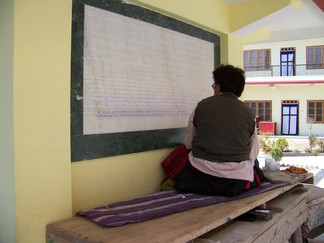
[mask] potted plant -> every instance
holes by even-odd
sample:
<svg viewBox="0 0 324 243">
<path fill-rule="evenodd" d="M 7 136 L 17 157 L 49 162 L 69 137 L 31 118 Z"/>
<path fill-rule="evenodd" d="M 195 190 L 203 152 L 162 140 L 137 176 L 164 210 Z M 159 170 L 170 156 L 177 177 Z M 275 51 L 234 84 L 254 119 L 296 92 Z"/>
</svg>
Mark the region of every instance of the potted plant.
<svg viewBox="0 0 324 243">
<path fill-rule="evenodd" d="M 283 156 L 283 152 L 282 152 L 281 148 L 277 147 L 274 147 L 270 152 L 273 159 L 278 162 L 282 159 Z"/>
</svg>

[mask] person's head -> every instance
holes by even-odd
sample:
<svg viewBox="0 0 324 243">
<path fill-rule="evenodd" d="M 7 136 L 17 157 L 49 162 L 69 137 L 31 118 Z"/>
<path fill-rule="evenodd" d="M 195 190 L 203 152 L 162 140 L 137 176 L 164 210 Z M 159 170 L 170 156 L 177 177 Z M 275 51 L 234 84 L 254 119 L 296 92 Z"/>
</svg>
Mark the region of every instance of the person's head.
<svg viewBox="0 0 324 243">
<path fill-rule="evenodd" d="M 220 67 L 213 71 L 214 87 L 215 93 L 219 93 L 224 92 L 232 93 L 238 97 L 240 97 L 244 89 L 245 83 L 245 72 L 241 69 L 228 64 L 229 65 L 221 65 Z"/>
</svg>

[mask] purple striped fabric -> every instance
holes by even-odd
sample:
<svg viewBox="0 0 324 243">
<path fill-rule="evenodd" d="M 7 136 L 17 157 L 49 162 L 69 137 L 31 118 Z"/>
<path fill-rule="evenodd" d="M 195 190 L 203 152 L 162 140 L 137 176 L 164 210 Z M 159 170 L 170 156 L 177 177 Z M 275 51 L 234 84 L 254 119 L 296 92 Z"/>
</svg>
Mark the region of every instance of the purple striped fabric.
<svg viewBox="0 0 324 243">
<path fill-rule="evenodd" d="M 252 189 L 246 192 L 234 197 L 211 196 L 188 193 L 181 193 L 173 191 L 162 191 L 145 196 L 125 201 L 118 202 L 92 209 L 80 211 L 75 214 L 78 216 L 85 216 L 97 224 L 105 227 L 118 226 L 129 223 L 133 223 L 164 216 L 179 212 L 186 211 L 195 208 L 221 203 L 246 197 L 270 190 L 282 186 L 286 185 L 286 183 L 273 183 L 265 182 L 260 187 Z"/>
</svg>

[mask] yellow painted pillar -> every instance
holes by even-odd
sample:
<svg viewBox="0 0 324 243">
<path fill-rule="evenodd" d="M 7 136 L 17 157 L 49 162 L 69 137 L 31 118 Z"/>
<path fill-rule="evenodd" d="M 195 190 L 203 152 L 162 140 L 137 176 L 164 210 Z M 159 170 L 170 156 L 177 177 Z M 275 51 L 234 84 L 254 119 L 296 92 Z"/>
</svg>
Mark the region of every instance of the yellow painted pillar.
<svg viewBox="0 0 324 243">
<path fill-rule="evenodd" d="M 72 1 L 42 0 L 14 0 L 14 40 L 13 44 L 14 54 L 13 76 L 14 150 L 15 216 L 16 243 L 27 242 L 33 243 L 45 242 L 45 228 L 48 223 L 72 216 L 71 180 L 70 143 L 70 65 L 71 23 Z"/>
</svg>

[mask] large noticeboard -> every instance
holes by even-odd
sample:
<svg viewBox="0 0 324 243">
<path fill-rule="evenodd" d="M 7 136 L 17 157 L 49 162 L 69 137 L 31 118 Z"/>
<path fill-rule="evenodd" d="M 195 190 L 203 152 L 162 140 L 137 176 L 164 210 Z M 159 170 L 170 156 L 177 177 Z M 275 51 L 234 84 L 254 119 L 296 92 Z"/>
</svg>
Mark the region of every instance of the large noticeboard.
<svg viewBox="0 0 324 243">
<path fill-rule="evenodd" d="M 219 64 L 220 57 L 219 36 L 204 30 L 147 9 L 117 1 L 106 1 L 92 0 L 84 1 L 74 0 L 73 5 L 72 39 L 71 80 L 71 161 L 77 161 L 144 151 L 175 146 L 181 144 L 183 140 L 188 119 L 198 101 L 213 94 L 210 86 L 212 82 L 212 72 Z"/>
</svg>

